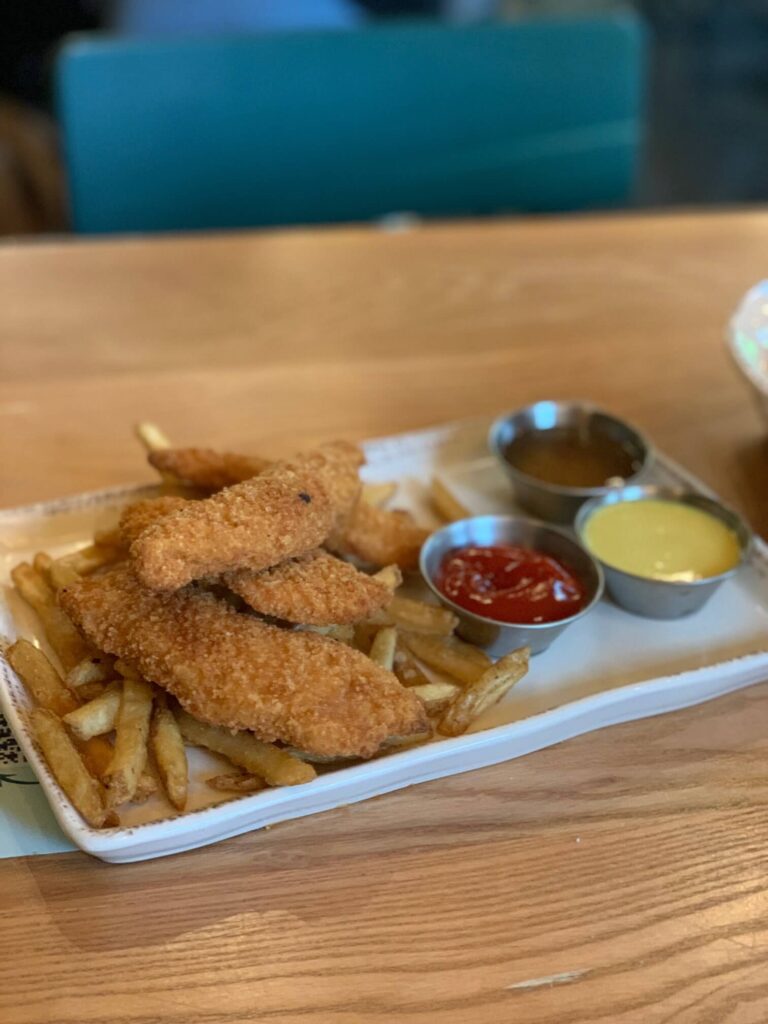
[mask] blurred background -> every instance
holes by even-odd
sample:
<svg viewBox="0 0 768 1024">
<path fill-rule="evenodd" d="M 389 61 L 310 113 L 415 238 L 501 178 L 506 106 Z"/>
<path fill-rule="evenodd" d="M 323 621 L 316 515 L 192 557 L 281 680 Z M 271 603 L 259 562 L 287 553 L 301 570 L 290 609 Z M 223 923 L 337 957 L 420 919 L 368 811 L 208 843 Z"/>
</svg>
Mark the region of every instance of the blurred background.
<svg viewBox="0 0 768 1024">
<path fill-rule="evenodd" d="M 95 233 L 223 228 L 376 219 L 395 216 L 465 216 L 634 207 L 757 203 L 768 194 L 768 0 L 307 0 L 19 0 L 2 4 L 0 36 L 0 234 Z"/>
</svg>

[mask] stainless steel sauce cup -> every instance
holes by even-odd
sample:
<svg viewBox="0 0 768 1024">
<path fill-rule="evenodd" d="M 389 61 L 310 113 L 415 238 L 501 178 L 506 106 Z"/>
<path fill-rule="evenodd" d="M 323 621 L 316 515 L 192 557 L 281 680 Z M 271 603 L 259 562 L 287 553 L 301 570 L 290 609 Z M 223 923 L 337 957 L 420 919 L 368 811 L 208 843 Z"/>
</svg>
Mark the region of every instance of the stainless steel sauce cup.
<svg viewBox="0 0 768 1024">
<path fill-rule="evenodd" d="M 422 546 L 420 558 L 420 569 L 425 580 L 438 599 L 459 617 L 458 634 L 468 641 L 487 648 L 494 657 L 523 646 L 529 646 L 533 654 L 543 651 L 571 624 L 586 615 L 600 599 L 604 584 L 602 571 L 598 562 L 578 543 L 564 532 L 535 521 L 519 517 L 496 515 L 488 515 L 470 518 L 452 523 L 432 534 Z M 435 582 L 442 560 L 449 552 L 469 545 L 488 546 L 500 544 L 520 545 L 554 557 L 579 578 L 585 589 L 585 604 L 576 614 L 556 622 L 537 624 L 519 624 L 504 622 L 470 612 L 452 601 L 438 589 Z"/>
<path fill-rule="evenodd" d="M 577 535 L 588 551 L 584 536 L 586 525 L 591 515 L 601 507 L 651 498 L 681 502 L 708 513 L 721 521 L 735 533 L 741 550 L 741 560 L 732 569 L 718 575 L 691 582 L 682 582 L 654 579 L 633 574 L 614 567 L 600 560 L 605 575 L 607 590 L 616 603 L 634 614 L 657 619 L 673 619 L 688 615 L 700 609 L 724 581 L 735 574 L 748 557 L 752 541 L 751 531 L 736 513 L 716 500 L 691 491 L 666 487 L 637 485 L 618 489 L 584 504 L 579 511 L 574 525 Z"/>
<path fill-rule="evenodd" d="M 552 522 L 570 524 L 584 502 L 607 493 L 612 489 L 608 486 L 585 488 L 563 486 L 546 482 L 524 473 L 509 463 L 504 453 L 512 441 L 526 433 L 544 431 L 559 427 L 573 427 L 602 434 L 619 443 L 629 451 L 640 467 L 636 473 L 620 481 L 618 486 L 638 481 L 651 464 L 653 455 L 650 445 L 640 433 L 628 424 L 585 402 L 540 401 L 528 407 L 503 415 L 496 420 L 490 429 L 488 443 L 512 483 L 516 500 L 525 510 L 542 519 Z"/>
</svg>

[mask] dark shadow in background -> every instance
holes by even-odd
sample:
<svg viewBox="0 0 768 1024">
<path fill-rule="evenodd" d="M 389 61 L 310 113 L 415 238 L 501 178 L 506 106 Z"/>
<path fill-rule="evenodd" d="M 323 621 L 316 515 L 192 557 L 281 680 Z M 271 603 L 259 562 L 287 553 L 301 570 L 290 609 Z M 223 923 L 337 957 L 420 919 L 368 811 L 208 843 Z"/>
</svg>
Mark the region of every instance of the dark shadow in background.
<svg viewBox="0 0 768 1024">
<path fill-rule="evenodd" d="M 696 204 L 751 203 L 768 198 L 768 0 L 633 0 L 622 4 L 617 1 L 616 8 L 633 6 L 646 17 L 652 39 L 648 111 L 647 149 L 639 180 L 638 204 L 642 206 Z M 25 0 L 3 4 L 0 13 L 0 94 L 50 111 L 50 72 L 52 55 L 60 39 L 68 33 L 106 27 L 114 5 L 104 0 Z M 442 17 L 450 0 L 351 0 L 372 21 L 395 17 Z M 570 6 L 559 0 L 518 3 L 500 0 L 498 9 L 511 15 L 567 14 Z M 604 0 L 594 0 L 594 9 L 604 13 L 613 6 Z M 590 13 L 590 2 L 577 3 L 578 13 Z M 220 0 L 211 0 L 213 10 Z"/>
<path fill-rule="evenodd" d="M 649 23 L 653 40 L 650 85 L 647 157 L 639 197 L 642 205 L 718 204 L 728 202 L 753 202 L 768 198 L 768 0 L 639 0 L 637 5 Z"/>
</svg>

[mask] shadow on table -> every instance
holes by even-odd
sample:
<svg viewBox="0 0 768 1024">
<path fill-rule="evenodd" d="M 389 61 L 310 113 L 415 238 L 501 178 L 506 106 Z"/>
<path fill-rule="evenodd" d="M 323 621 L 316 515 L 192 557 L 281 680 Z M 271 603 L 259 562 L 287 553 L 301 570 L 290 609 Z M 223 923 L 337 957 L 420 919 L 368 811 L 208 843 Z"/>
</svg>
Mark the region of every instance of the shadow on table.
<svg viewBox="0 0 768 1024">
<path fill-rule="evenodd" d="M 276 939 L 327 926 L 334 919 L 347 919 L 343 927 L 350 928 L 382 891 L 391 887 L 393 872 L 401 854 L 415 851 L 419 843 L 419 823 L 409 820 L 392 850 L 380 850 L 389 840 L 382 834 L 377 856 L 363 865 L 355 807 L 343 807 L 314 818 L 312 847 L 307 844 L 305 822 L 288 822 L 209 847 L 157 860 L 125 865 L 106 864 L 79 852 L 31 858 L 26 863 L 52 923 L 70 946 L 88 952 L 160 946 L 193 935 L 237 937 L 246 927 L 256 954 L 261 941 L 273 946 Z M 338 899 L 340 874 L 347 892 L 343 900 Z"/>
</svg>

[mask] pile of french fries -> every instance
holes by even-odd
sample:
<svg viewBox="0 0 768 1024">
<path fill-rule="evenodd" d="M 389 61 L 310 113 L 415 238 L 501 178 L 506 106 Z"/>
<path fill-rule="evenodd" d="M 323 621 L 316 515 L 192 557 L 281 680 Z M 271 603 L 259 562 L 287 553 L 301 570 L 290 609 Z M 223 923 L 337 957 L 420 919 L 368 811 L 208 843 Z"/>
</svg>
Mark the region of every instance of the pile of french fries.
<svg viewBox="0 0 768 1024">
<path fill-rule="evenodd" d="M 393 672 L 401 682 L 419 696 L 440 735 L 460 736 L 485 711 L 496 703 L 528 670 L 530 652 L 527 647 L 515 650 L 494 663 L 483 650 L 453 636 L 458 620 L 451 611 L 421 601 L 395 595 L 389 606 L 370 621 L 355 628 L 355 645 L 368 653 L 372 660 Z"/>
<path fill-rule="evenodd" d="M 92 544 L 56 560 L 43 551 L 11 572 L 16 590 L 37 615 L 45 641 L 59 663 L 56 667 L 37 644 L 20 638 L 6 650 L 6 658 L 24 684 L 33 704 L 29 719 L 38 746 L 62 790 L 89 825 L 96 828 L 119 827 L 120 809 L 159 793 L 178 813 L 188 806 L 190 785 L 187 746 L 204 748 L 230 761 L 232 769 L 204 780 L 211 789 L 236 795 L 254 793 L 268 786 L 296 785 L 313 780 L 319 758 L 259 740 L 249 732 L 233 732 L 198 721 L 169 699 L 163 690 L 139 676 L 132 666 L 90 646 L 57 602 L 59 589 L 124 557 L 114 531 L 97 533 Z M 450 610 L 396 592 L 388 606 L 366 622 L 353 626 L 326 627 L 318 630 L 360 649 L 379 665 L 392 672 L 423 701 L 433 727 L 426 734 L 403 741 L 392 736 L 382 752 L 432 738 L 434 728 L 442 736 L 459 736 L 527 672 L 529 651 L 521 648 L 494 663 L 484 651 L 453 636 L 459 621 Z M 444 485 L 435 479 L 429 492 L 433 508 L 446 521 L 469 515 Z M 390 499 L 397 484 L 366 484 L 365 500 L 380 504 Z M 153 425 L 142 425 L 138 432 L 148 446 L 168 443 Z M 378 574 L 394 573 L 391 590 L 395 591 L 402 578 L 392 567 Z"/>
<path fill-rule="evenodd" d="M 189 776 L 186 744 L 205 748 L 230 760 L 233 770 L 205 780 L 210 789 L 234 793 L 253 793 L 267 786 L 292 785 L 309 781 L 317 774 L 312 766 L 273 744 L 263 743 L 247 732 L 235 733 L 200 722 L 169 704 L 164 691 L 141 678 L 130 665 L 91 648 L 57 602 L 56 589 L 121 557 L 113 546 L 97 543 L 58 560 L 40 552 L 32 565 L 22 562 L 10 574 L 18 593 L 36 613 L 46 642 L 53 652 L 61 670 L 34 643 L 21 638 L 9 647 L 5 656 L 25 686 L 34 705 L 29 722 L 42 754 L 62 789 L 89 825 L 99 828 L 119 826 L 119 807 L 143 801 L 160 790 L 177 811 L 184 811 L 188 802 Z"/>
</svg>

